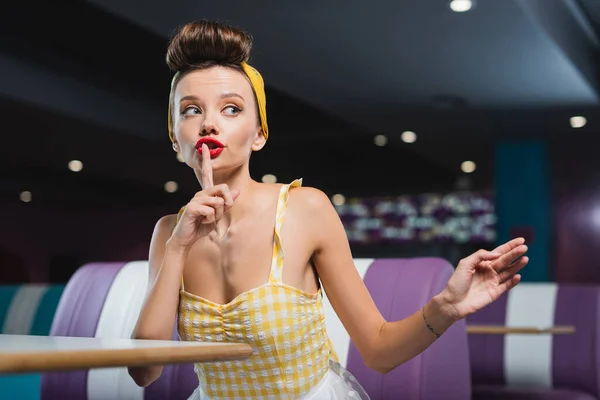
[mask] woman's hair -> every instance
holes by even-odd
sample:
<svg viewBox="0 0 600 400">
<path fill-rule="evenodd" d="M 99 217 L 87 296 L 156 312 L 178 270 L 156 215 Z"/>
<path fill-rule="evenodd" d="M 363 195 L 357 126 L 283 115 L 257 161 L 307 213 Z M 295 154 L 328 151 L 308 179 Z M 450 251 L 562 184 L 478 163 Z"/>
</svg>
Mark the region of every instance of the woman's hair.
<svg viewBox="0 0 600 400">
<path fill-rule="evenodd" d="M 169 113 L 174 113 L 174 92 L 178 82 L 189 71 L 204 69 L 219 65 L 231 68 L 245 74 L 242 64 L 247 62 L 250 56 L 253 39 L 251 35 L 243 30 L 223 23 L 202 20 L 188 23 L 179 29 L 170 41 L 166 56 L 166 62 L 168 66 L 175 75 L 172 82 L 169 100 Z M 169 123 L 169 135 L 173 141 L 172 127 L 170 118 Z M 169 118 L 173 117 L 169 114 Z"/>
<path fill-rule="evenodd" d="M 168 48 L 165 61 L 173 73 L 179 73 L 219 65 L 241 69 L 241 64 L 249 60 L 253 40 L 252 36 L 241 29 L 221 23 L 201 20 L 189 23 L 180 28 L 172 39 Z"/>
</svg>

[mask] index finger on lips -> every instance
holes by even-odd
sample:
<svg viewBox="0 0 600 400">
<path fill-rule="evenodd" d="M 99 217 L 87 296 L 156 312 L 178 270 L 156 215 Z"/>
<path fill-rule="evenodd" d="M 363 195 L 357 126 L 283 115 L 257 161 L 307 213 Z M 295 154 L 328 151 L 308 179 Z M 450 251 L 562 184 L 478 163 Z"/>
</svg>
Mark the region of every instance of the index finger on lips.
<svg viewBox="0 0 600 400">
<path fill-rule="evenodd" d="M 202 154 L 201 152 L 202 162 L 202 185 L 204 190 L 213 187 L 213 173 L 212 169 L 210 153 L 207 144 L 203 143 L 201 148 Z"/>
</svg>

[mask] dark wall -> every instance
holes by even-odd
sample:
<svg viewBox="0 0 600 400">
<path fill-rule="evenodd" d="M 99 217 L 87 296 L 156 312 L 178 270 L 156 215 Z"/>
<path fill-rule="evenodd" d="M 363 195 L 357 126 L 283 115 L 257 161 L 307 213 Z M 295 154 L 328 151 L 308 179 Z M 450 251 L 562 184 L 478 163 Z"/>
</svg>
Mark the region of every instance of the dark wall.
<svg viewBox="0 0 600 400">
<path fill-rule="evenodd" d="M 193 175 L 175 160 L 164 129 L 164 139 L 144 138 L 104 126 L 8 99 L 0 99 L 3 142 L 0 151 L 0 281 L 65 281 L 75 268 L 88 261 L 145 259 L 154 224 L 161 215 L 175 212 L 198 187 Z M 264 173 L 275 173 L 284 183 L 303 176 L 306 185 L 319 187 L 329 194 L 342 193 L 348 196 L 371 196 L 451 190 L 459 174 L 416 155 L 402 146 L 375 147 L 371 138 L 375 134 L 344 124 L 327 114 L 328 110 L 319 111 L 267 86 L 271 137 L 266 149 L 252 158 L 253 177 L 258 180 Z M 84 2 L 66 2 L 63 9 L 49 3 L 32 16 L 29 3 L 14 3 L 11 12 L 0 13 L 0 54 L 26 61 L 101 89 L 156 105 L 158 109 L 165 111 L 170 78 L 163 59 L 167 40 Z M 600 268 L 596 267 L 600 252 L 600 168 L 596 148 L 580 138 L 574 141 L 584 145 L 561 142 L 554 145 L 551 153 L 553 229 L 551 278 L 563 282 L 600 282 Z M 456 247 L 407 246 L 401 247 L 355 248 L 356 257 L 434 255 L 444 256 L 453 262 L 477 248 Z M 83 159 L 85 170 L 76 176 L 64 169 L 71 158 Z M 178 194 L 166 196 L 162 190 L 164 181 L 176 179 L 181 187 Z M 20 190 L 33 190 L 35 200 L 27 205 L 17 201 Z M 126 67 L 145 65 L 132 71 Z"/>
<path fill-rule="evenodd" d="M 554 147 L 553 152 L 554 195 L 555 235 L 554 259 L 555 279 L 560 282 L 567 282 L 600 283 L 600 159 L 596 146 L 586 146 L 574 144 L 563 143 Z"/>
<path fill-rule="evenodd" d="M 66 282 L 76 268 L 86 262 L 95 261 L 123 261 L 147 259 L 149 243 L 154 226 L 159 217 L 167 213 L 177 211 L 156 208 L 88 211 L 41 207 L 33 203 L 0 203 L 0 278 L 4 282 Z"/>
</svg>

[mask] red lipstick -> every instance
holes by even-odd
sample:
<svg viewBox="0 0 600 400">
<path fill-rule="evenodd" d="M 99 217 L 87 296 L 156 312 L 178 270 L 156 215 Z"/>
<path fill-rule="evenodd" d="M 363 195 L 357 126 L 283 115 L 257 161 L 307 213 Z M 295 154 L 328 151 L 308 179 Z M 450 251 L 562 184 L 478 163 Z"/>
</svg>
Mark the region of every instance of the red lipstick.
<svg viewBox="0 0 600 400">
<path fill-rule="evenodd" d="M 205 144 L 207 145 L 211 159 L 218 157 L 223 150 L 225 146 L 221 142 L 214 138 L 210 137 L 204 137 L 199 140 L 196 144 L 196 148 L 198 152 L 202 155 L 202 145 Z"/>
</svg>

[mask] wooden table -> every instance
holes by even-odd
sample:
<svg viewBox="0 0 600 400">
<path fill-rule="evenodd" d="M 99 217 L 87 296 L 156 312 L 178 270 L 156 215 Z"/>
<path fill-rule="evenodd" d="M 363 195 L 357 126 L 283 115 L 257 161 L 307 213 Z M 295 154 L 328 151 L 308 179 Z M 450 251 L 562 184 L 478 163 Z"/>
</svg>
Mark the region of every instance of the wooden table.
<svg viewBox="0 0 600 400">
<path fill-rule="evenodd" d="M 0 373 L 24 373 L 101 368 L 207 362 L 226 360 L 238 360 L 247 358 L 253 353 L 249 344 L 139 340 L 112 338 L 95 338 L 15 335 L 0 334 Z"/>
</svg>

